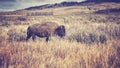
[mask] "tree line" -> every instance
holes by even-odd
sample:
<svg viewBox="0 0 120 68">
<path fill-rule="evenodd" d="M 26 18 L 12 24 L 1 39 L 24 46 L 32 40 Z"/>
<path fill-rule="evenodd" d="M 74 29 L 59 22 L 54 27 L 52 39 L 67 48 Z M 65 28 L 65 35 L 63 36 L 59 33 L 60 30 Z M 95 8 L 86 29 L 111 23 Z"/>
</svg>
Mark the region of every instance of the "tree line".
<svg viewBox="0 0 120 68">
<path fill-rule="evenodd" d="M 85 0 L 88 2 L 120 2 L 120 0 Z"/>
</svg>

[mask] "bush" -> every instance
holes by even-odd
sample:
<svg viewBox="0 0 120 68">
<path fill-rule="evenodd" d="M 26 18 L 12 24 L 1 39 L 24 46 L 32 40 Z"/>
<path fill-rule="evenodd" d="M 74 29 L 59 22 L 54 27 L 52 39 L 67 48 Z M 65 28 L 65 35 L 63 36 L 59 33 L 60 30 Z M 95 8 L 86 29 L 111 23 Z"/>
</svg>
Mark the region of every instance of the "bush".
<svg viewBox="0 0 120 68">
<path fill-rule="evenodd" d="M 12 29 L 10 30 L 9 30 L 7 34 L 8 34 L 8 40 L 11 41 L 22 41 L 26 40 L 26 32 L 22 30 L 18 30 Z"/>
<path fill-rule="evenodd" d="M 7 38 L 6 34 L 7 30 L 5 28 L 1 27 L 0 28 L 0 44 L 6 40 Z"/>
<path fill-rule="evenodd" d="M 26 21 L 27 19 L 22 17 L 18 17 L 17 20 L 22 21 Z"/>
<path fill-rule="evenodd" d="M 120 39 L 120 26 L 118 25 L 109 25 L 103 28 L 102 26 L 97 28 L 99 29 L 97 30 L 101 31 L 106 34 L 109 38 L 110 39 Z"/>
<path fill-rule="evenodd" d="M 0 26 L 4 26 L 9 27 L 11 25 L 8 21 L 4 22 L 4 20 L 1 24 L 0 22 Z"/>
<path fill-rule="evenodd" d="M 94 43 L 104 43 L 108 40 L 107 39 L 106 35 L 101 35 L 103 34 L 98 35 L 100 34 L 88 33 L 78 33 L 74 34 L 68 37 L 70 41 L 71 39 L 72 41 L 75 40 L 75 41 L 89 44 Z"/>
</svg>

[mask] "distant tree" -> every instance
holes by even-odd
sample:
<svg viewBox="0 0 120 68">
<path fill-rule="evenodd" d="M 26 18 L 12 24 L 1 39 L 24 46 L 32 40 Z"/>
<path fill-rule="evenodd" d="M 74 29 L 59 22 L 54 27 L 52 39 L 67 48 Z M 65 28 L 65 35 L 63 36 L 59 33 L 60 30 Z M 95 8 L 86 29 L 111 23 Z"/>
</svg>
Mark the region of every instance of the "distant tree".
<svg viewBox="0 0 120 68">
<path fill-rule="evenodd" d="M 64 6 L 69 6 L 78 5 L 80 3 L 78 2 L 61 2 L 60 4 Z"/>
</svg>

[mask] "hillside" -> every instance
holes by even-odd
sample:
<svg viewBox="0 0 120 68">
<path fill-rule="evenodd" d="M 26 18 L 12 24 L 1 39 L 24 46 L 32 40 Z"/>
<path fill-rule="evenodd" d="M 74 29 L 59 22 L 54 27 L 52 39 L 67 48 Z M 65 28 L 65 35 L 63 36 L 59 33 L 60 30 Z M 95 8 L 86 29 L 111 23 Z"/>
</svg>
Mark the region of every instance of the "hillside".
<svg viewBox="0 0 120 68">
<path fill-rule="evenodd" d="M 61 3 L 51 4 L 47 4 L 45 5 L 32 7 L 20 10 L 7 12 L 0 12 L 0 15 L 4 15 L 17 16 L 15 15 L 22 16 L 20 15 L 25 16 L 35 16 L 50 15 L 62 15 L 60 14 L 67 15 L 65 14 L 69 15 L 72 14 L 72 15 L 84 13 L 98 13 L 96 14 L 105 13 L 103 14 L 109 13 L 107 14 L 112 13 L 118 13 L 118 15 L 120 10 L 119 5 L 120 7 L 119 3 L 111 2 L 100 3 L 92 2 L 63 2 Z"/>
<path fill-rule="evenodd" d="M 113 2 L 117 3 L 118 2 L 119 4 L 120 1 L 118 0 L 107 0 L 109 1 L 102 0 L 104 1 L 100 0 L 95 1 L 97 0 L 87 0 L 89 1 L 77 2 L 64 2 L 52 4 L 47 4 L 39 6 L 30 7 L 25 9 L 26 10 L 33 10 L 38 9 L 36 10 L 40 9 L 53 8 L 63 7 L 72 6 L 81 6 L 86 5 L 86 6 L 91 4 L 92 3 L 97 3 L 95 4 L 108 2 Z"/>
<path fill-rule="evenodd" d="M 62 3 L 49 4 L 38 6 L 31 7 L 29 8 L 24 9 L 27 10 L 33 10 L 38 9 L 36 10 L 40 9 L 53 8 L 63 7 L 70 6 L 75 6 L 82 5 L 82 2 L 60 2 Z"/>
</svg>

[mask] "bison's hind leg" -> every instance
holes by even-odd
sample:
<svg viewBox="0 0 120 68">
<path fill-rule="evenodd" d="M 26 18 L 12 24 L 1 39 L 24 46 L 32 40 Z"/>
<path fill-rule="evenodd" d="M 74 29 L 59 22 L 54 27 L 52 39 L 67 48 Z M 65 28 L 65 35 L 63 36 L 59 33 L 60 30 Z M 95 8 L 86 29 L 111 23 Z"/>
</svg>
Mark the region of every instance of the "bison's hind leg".
<svg viewBox="0 0 120 68">
<path fill-rule="evenodd" d="M 26 41 L 30 40 L 29 39 L 32 35 L 31 30 L 30 32 L 30 27 L 28 27 L 27 32 L 27 34 Z"/>
</svg>

